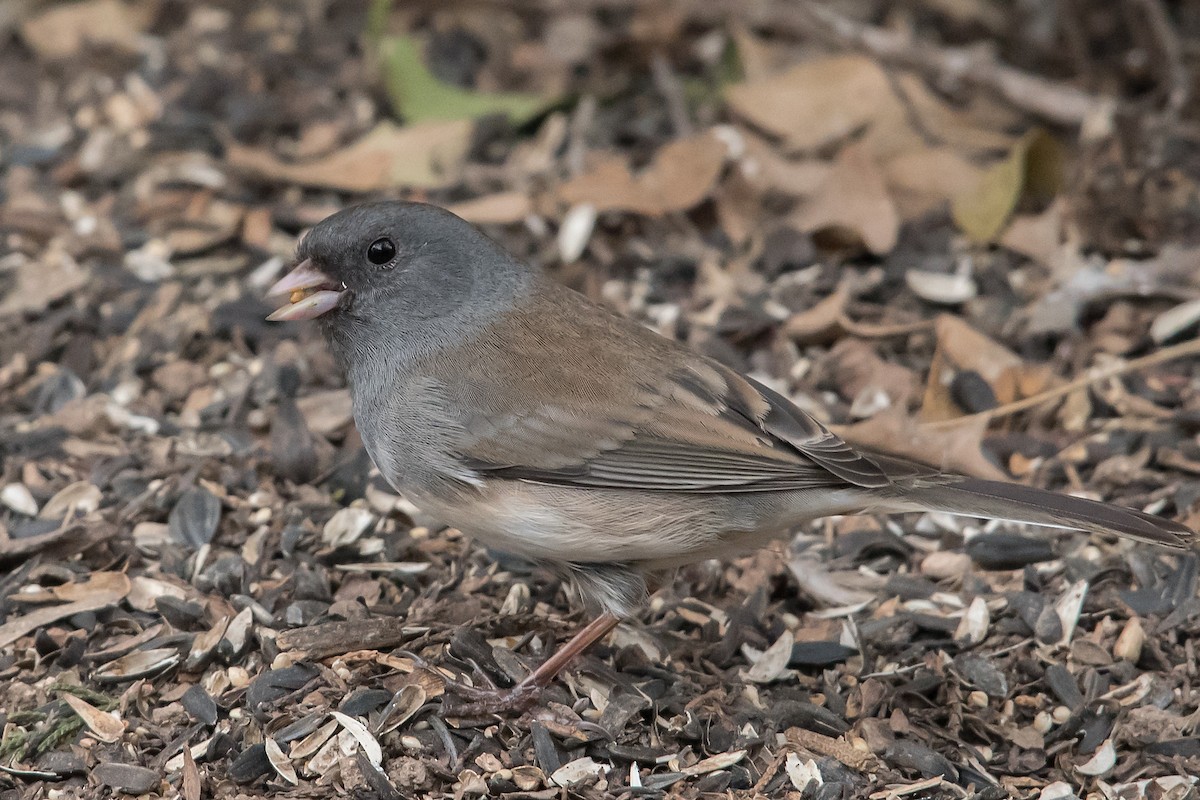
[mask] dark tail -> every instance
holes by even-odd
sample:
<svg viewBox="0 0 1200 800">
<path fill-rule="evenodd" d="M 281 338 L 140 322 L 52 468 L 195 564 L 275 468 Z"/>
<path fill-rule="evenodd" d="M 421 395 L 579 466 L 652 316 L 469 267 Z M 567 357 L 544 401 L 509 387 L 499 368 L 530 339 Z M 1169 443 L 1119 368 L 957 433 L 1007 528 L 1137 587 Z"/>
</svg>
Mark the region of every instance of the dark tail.
<svg viewBox="0 0 1200 800">
<path fill-rule="evenodd" d="M 1180 523 L 1135 510 L 1011 483 L 968 478 L 937 483 L 918 480 L 902 497 L 900 502 L 908 506 L 954 514 L 994 518 L 1053 527 L 1074 529 L 1117 535 L 1152 544 L 1178 549 L 1195 549 L 1200 542 L 1198 534 Z"/>
</svg>

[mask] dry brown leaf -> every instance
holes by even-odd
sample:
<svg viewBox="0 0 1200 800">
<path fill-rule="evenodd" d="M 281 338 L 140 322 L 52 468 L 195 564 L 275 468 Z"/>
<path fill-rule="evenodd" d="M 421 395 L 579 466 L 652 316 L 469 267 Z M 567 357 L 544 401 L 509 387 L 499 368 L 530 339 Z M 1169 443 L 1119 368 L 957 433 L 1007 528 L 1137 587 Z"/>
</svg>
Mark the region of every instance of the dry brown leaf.
<svg viewBox="0 0 1200 800">
<path fill-rule="evenodd" d="M 811 199 L 792 216 L 792 222 L 802 231 L 814 232 L 832 229 L 835 234 L 849 233 L 864 244 L 868 250 L 877 255 L 886 254 L 896 245 L 899 229 L 899 217 L 894 204 L 888 193 L 879 168 L 863 146 L 855 144 L 843 149 L 826 180 Z"/>
<path fill-rule="evenodd" d="M 777 192 L 794 197 L 808 197 L 825 183 L 834 164 L 814 158 L 786 158 L 780 155 L 778 150 L 760 138 L 745 132 L 745 154 L 739 162 L 738 173 L 760 192 Z"/>
<path fill-rule="evenodd" d="M 102 593 L 113 590 L 119 590 L 122 594 L 122 598 L 128 596 L 133 588 L 133 583 L 124 573 L 109 571 L 93 572 L 87 580 L 79 583 L 69 583 L 51 587 L 48 591 L 54 600 L 72 602 L 85 599 L 98 592 Z"/>
<path fill-rule="evenodd" d="M 767 78 L 778 71 L 777 59 L 781 56 L 760 38 L 756 36 L 739 21 L 731 20 L 731 37 L 737 50 L 737 58 L 742 74 L 748 82 Z"/>
<path fill-rule="evenodd" d="M 560 199 L 569 206 L 589 204 L 599 211 L 624 211 L 655 216 L 670 212 L 687 210 L 698 204 L 710 194 L 721 172 L 727 151 L 726 144 L 710 133 L 704 133 L 671 142 L 660 149 L 648 167 L 635 176 L 623 157 L 613 154 L 604 154 L 590 171 L 561 185 L 558 192 Z"/>
<path fill-rule="evenodd" d="M 89 0 L 85 2 L 56 5 L 24 21 L 21 26 L 21 34 L 30 47 L 41 57 L 47 59 L 65 58 L 78 54 L 85 43 L 113 48 L 129 53 L 137 52 L 140 35 L 150 22 L 155 12 L 154 5 L 147 3 L 126 3 L 119 0 Z"/>
<path fill-rule="evenodd" d="M 739 245 L 745 243 L 757 229 L 763 219 L 762 206 L 762 196 L 758 188 L 739 171 L 732 171 L 716 192 L 716 209 L 722 229 L 732 242 Z"/>
<path fill-rule="evenodd" d="M 784 335 L 802 344 L 825 341 L 834 337 L 841 328 L 841 324 L 850 295 L 845 288 L 839 286 L 835 291 L 809 308 L 791 315 L 783 324 L 781 330 Z"/>
<path fill-rule="evenodd" d="M 91 591 L 87 592 L 82 599 L 75 602 L 39 609 L 11 620 L 0 626 L 0 648 L 6 647 L 27 634 L 54 621 L 80 613 L 97 610 L 118 603 L 130 592 L 132 584 L 126 574 L 114 572 L 104 572 L 95 574 L 84 586 L 90 587 Z"/>
<path fill-rule="evenodd" d="M 510 224 L 520 222 L 533 213 L 533 205 L 528 193 L 519 191 L 508 191 L 476 198 L 451 205 L 446 208 L 466 220 L 475 224 Z"/>
<path fill-rule="evenodd" d="M 781 73 L 733 86 L 726 93 L 726 101 L 736 114 L 763 130 L 783 139 L 786 147 L 793 150 L 814 150 L 839 141 L 864 128 L 862 142 L 868 151 L 882 159 L 889 159 L 902 153 L 927 147 L 930 140 L 959 150 L 984 151 L 1008 148 L 1012 140 L 998 123 L 973 109 L 961 110 L 948 105 L 928 88 L 922 78 L 905 72 L 889 76 L 877 62 L 863 55 L 842 55 L 805 62 Z"/>
<path fill-rule="evenodd" d="M 1070 244 L 1064 241 L 1064 202 L 1060 199 L 1052 203 L 1040 214 L 1014 216 L 999 240 L 1003 247 L 1026 256 L 1056 272 L 1063 270 L 1073 262 Z"/>
<path fill-rule="evenodd" d="M 963 411 L 954 401 L 951 395 L 947 375 L 953 371 L 947 363 L 947 359 L 939 346 L 933 354 L 919 413 L 920 419 L 925 422 L 952 419 L 963 415 Z"/>
<path fill-rule="evenodd" d="M 984 118 L 973 109 L 966 111 L 950 107 L 929 89 L 921 77 L 908 73 L 894 73 L 895 83 L 886 101 L 881 104 L 871 126 L 862 141 L 879 159 L 887 159 L 908 151 L 925 149 L 932 141 L 957 151 L 982 152 L 1002 150 L 1012 145 L 1012 137 L 1002 132 L 1002 126 Z"/>
<path fill-rule="evenodd" d="M 892 407 L 862 422 L 847 426 L 830 426 L 835 433 L 855 445 L 930 465 L 945 471 L 993 480 L 1007 480 L 1007 475 L 984 456 L 981 448 L 982 438 L 987 426 L 987 419 L 973 418 L 955 426 L 938 428 L 920 425 L 900 408 Z"/>
<path fill-rule="evenodd" d="M 761 138 L 746 131 L 741 131 L 745 145 L 745 152 L 739 163 L 739 172 L 744 178 L 761 192 L 774 191 L 797 197 L 806 197 L 817 191 L 828 178 L 833 166 L 828 161 L 815 159 L 789 159 L 781 155 L 775 147 Z"/>
<path fill-rule="evenodd" d="M 839 141 L 876 118 L 884 104 L 896 104 L 887 77 L 877 62 L 864 56 L 842 55 L 803 63 L 777 75 L 732 86 L 726 93 L 726 101 L 734 112 L 759 128 L 783 139 L 790 149 L 811 150 Z"/>
<path fill-rule="evenodd" d="M 399 127 L 386 121 L 379 124 L 361 139 L 345 148 L 320 159 L 292 163 L 283 161 L 270 152 L 229 141 L 226 147 L 226 157 L 230 166 L 263 179 L 349 192 L 373 192 L 398 187 L 435 188 L 455 182 L 459 178 L 469 145 L 473 124 L 469 119 Z"/>
<path fill-rule="evenodd" d="M 18 539 L 11 538 L 4 526 L 0 524 L 0 561 L 14 560 L 35 554 L 47 552 L 71 540 L 83 540 L 89 537 L 89 527 L 81 524 L 58 528 L 44 534 L 23 537 Z"/>
<path fill-rule="evenodd" d="M 935 331 L 939 347 L 948 358 L 953 368 L 974 370 L 991 383 L 998 380 L 1004 372 L 1023 365 L 1021 358 L 1007 348 L 974 329 L 960 318 L 949 314 L 943 314 L 938 317 L 935 324 Z"/>
<path fill-rule="evenodd" d="M 974 190 L 983 171 L 961 156 L 958 152 L 946 147 L 912 149 L 900 154 L 886 162 L 883 167 L 887 183 L 896 199 L 896 204 L 905 220 L 915 219 L 959 195 Z"/>
<path fill-rule="evenodd" d="M 971 370 L 979 374 L 992 388 L 1000 404 L 1014 400 L 1015 377 L 1024 367 L 1022 360 L 1014 353 L 973 328 L 957 317 L 943 313 L 935 322 L 937 345 L 930 368 L 920 415 L 922 422 L 950 419 L 963 415 L 962 411 L 950 396 L 950 383 L 956 373 L 965 370 Z"/>
<path fill-rule="evenodd" d="M 80 266 L 70 255 L 51 246 L 36 260 L 18 256 L 5 260 L 12 268 L 0 264 L 0 280 L 9 285 L 0 301 L 0 315 L 7 315 L 26 311 L 42 311 L 50 304 L 68 296 L 82 287 L 90 277 L 90 271 Z"/>
<path fill-rule="evenodd" d="M 923 423 L 957 418 L 964 413 L 950 397 L 949 387 L 955 373 L 964 370 L 975 371 L 989 384 L 1000 406 L 1044 392 L 1061 381 L 1047 365 L 1026 363 L 1012 351 L 972 328 L 959 318 L 949 315 L 941 315 L 935 325 L 937 345 L 931 364 L 920 416 Z"/>
<path fill-rule="evenodd" d="M 871 345 L 854 338 L 845 338 L 838 342 L 829 352 L 829 361 L 833 367 L 833 381 L 843 396 L 857 406 L 863 403 L 871 403 L 871 396 L 880 394 L 887 399 L 878 405 L 885 407 L 894 406 L 904 408 L 915 394 L 918 384 L 917 375 L 900 365 L 884 361 Z"/>
</svg>

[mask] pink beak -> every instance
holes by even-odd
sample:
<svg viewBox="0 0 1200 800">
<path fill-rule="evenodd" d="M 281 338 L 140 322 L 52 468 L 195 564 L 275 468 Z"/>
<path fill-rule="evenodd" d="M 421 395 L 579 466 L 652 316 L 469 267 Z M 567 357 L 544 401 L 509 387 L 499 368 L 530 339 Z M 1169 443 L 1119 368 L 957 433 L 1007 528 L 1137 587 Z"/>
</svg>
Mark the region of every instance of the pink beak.
<svg viewBox="0 0 1200 800">
<path fill-rule="evenodd" d="M 272 321 L 289 321 L 313 319 L 327 313 L 336 307 L 345 287 L 337 284 L 327 275 L 315 267 L 310 259 L 300 262 L 288 273 L 267 290 L 267 298 L 288 296 L 289 302 L 270 314 L 266 319 Z"/>
</svg>

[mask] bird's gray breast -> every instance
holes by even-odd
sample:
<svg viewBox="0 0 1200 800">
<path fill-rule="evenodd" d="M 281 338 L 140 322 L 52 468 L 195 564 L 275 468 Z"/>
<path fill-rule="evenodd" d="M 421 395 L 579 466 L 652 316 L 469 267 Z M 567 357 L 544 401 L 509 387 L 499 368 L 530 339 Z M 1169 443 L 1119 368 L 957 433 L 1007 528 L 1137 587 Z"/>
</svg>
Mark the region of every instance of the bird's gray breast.
<svg viewBox="0 0 1200 800">
<path fill-rule="evenodd" d="M 383 477 L 397 489 L 411 496 L 438 494 L 453 487 L 477 482 L 474 473 L 463 466 L 456 455 L 463 429 L 447 400 L 445 389 L 434 379 L 411 374 L 392 374 L 388 379 L 367 375 L 351 376 L 354 417 L 365 447 Z"/>
</svg>

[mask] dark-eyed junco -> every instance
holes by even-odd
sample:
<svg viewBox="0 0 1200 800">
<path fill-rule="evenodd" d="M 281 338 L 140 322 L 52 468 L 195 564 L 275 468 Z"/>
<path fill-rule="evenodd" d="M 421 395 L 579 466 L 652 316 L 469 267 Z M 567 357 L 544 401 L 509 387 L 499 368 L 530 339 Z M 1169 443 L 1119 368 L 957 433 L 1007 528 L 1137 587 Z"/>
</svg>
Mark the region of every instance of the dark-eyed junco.
<svg viewBox="0 0 1200 800">
<path fill-rule="evenodd" d="M 508 697 L 521 699 L 643 602 L 648 573 L 757 547 L 809 519 L 853 512 L 937 511 L 1110 533 L 1175 548 L 1193 547 L 1196 534 L 1179 523 L 1142 512 L 1012 484 L 961 477 L 851 447 L 774 390 L 587 300 L 520 262 L 468 223 L 439 207 L 410 202 L 380 202 L 343 210 L 318 224 L 299 245 L 298 265 L 269 291 L 290 301 L 269 317 L 275 320 L 317 319 L 349 380 L 356 422 L 368 452 L 386 479 L 423 510 L 491 546 L 548 565 L 573 584 L 589 607 L 603 614 Z"/>
</svg>

